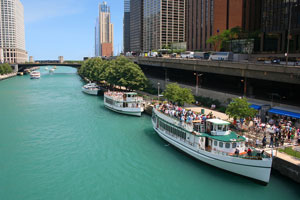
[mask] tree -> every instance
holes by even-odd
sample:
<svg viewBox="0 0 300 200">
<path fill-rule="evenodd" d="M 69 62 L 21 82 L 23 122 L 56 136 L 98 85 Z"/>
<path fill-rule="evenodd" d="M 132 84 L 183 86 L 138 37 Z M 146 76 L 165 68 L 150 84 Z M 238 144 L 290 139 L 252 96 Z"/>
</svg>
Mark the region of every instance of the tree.
<svg viewBox="0 0 300 200">
<path fill-rule="evenodd" d="M 222 34 L 218 34 L 218 35 L 211 36 L 206 42 L 213 45 L 214 50 L 217 51 L 218 47 L 220 47 L 220 46 L 224 39 Z"/>
<path fill-rule="evenodd" d="M 246 98 L 234 98 L 230 104 L 228 106 L 226 110 L 226 114 L 230 117 L 232 117 L 236 120 L 237 119 L 242 119 L 246 118 L 246 119 L 250 117 L 254 117 L 256 115 L 257 111 L 249 106 L 252 104 L 248 103 L 248 102 Z"/>
<path fill-rule="evenodd" d="M 123 86 L 130 90 L 141 90 L 145 88 L 147 79 L 140 67 L 129 60 L 123 56 L 116 58 L 116 60 L 110 61 L 109 65 L 105 70 L 103 77 L 108 83 L 112 85 Z"/>
<path fill-rule="evenodd" d="M 107 66 L 106 62 L 108 61 L 104 61 L 100 58 L 91 58 L 93 59 L 89 59 L 84 62 L 78 72 L 81 75 L 87 78 L 92 81 L 101 81 L 101 75 L 104 71 L 106 66 Z"/>
<path fill-rule="evenodd" d="M 9 64 L 5 63 L 6 64 L 1 64 L 0 67 L 0 73 L 1 75 L 8 74 L 13 72 L 12 68 Z"/>
<path fill-rule="evenodd" d="M 168 84 L 164 92 L 163 93 L 164 97 L 165 97 L 170 101 L 179 103 L 180 105 L 184 105 L 184 103 L 191 103 L 195 101 L 194 97 L 192 94 L 191 90 L 185 88 L 181 88 L 178 84 L 174 83 L 170 84 Z"/>
</svg>

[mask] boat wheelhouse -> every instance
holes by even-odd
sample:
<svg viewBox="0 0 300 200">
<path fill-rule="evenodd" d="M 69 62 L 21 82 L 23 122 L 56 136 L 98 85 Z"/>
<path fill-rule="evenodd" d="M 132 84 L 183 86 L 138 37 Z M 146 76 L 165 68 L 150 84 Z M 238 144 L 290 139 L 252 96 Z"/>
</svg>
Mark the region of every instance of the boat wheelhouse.
<svg viewBox="0 0 300 200">
<path fill-rule="evenodd" d="M 179 117 L 177 117 L 178 111 L 174 116 L 173 112 L 167 112 L 168 114 L 158 108 L 153 108 L 152 121 L 154 130 L 165 140 L 176 147 L 194 157 L 206 163 L 225 170 L 253 179 L 257 180 L 266 184 L 269 182 L 272 163 L 272 158 L 268 155 L 253 148 L 251 149 L 251 153 L 247 153 L 246 140 L 244 137 L 238 135 L 229 129 L 230 123 L 219 119 L 213 119 L 195 120 L 186 122 Z"/>
<path fill-rule="evenodd" d="M 100 88 L 97 84 L 93 83 L 89 83 L 87 84 L 82 87 L 82 91 L 87 94 L 94 95 L 98 95 L 98 94 L 100 90 Z"/>
<path fill-rule="evenodd" d="M 143 98 L 138 96 L 137 93 L 133 92 L 113 92 L 109 91 L 104 93 L 104 103 L 105 107 L 113 111 L 124 114 L 137 116 L 141 116 L 141 114 L 144 110 L 144 102 Z"/>
</svg>

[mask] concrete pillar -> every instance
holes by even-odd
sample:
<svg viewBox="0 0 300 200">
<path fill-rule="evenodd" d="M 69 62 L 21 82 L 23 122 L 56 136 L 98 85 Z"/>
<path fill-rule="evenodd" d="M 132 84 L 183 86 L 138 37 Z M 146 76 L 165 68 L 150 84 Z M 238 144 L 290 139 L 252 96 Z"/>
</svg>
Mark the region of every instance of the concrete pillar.
<svg viewBox="0 0 300 200">
<path fill-rule="evenodd" d="M 280 52 L 285 53 L 286 53 L 286 43 L 287 39 L 286 36 L 287 38 L 286 34 L 287 35 L 285 31 L 281 33 L 281 39 L 282 43 Z"/>
<path fill-rule="evenodd" d="M 168 72 L 166 68 L 165 70 L 165 79 L 164 83 L 165 87 L 165 89 L 169 81 L 168 76 Z"/>
<path fill-rule="evenodd" d="M 265 33 L 261 33 L 260 38 L 260 52 L 263 52 L 264 50 L 264 41 Z"/>
</svg>

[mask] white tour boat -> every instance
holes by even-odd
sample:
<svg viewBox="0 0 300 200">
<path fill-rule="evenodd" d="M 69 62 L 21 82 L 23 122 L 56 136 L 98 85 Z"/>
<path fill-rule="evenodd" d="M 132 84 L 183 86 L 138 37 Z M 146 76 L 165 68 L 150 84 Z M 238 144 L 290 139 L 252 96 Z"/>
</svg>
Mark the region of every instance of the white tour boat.
<svg viewBox="0 0 300 200">
<path fill-rule="evenodd" d="M 40 77 L 40 72 L 38 71 L 32 71 L 30 74 L 31 79 L 39 79 Z"/>
<path fill-rule="evenodd" d="M 109 91 L 104 93 L 104 105 L 109 109 L 119 113 L 137 116 L 141 116 L 141 114 L 144 110 L 144 101 L 142 97 L 137 96 L 137 93 L 131 92 L 111 92 Z"/>
<path fill-rule="evenodd" d="M 178 119 L 178 111 L 170 111 L 162 110 L 162 107 L 156 106 L 153 110 L 152 119 L 153 127 L 160 137 L 176 147 L 197 159 L 216 167 L 256 180 L 265 184 L 269 182 L 272 163 L 272 157 L 262 152 L 258 151 L 253 148 L 247 154 L 246 139 L 243 137 L 238 135 L 234 132 L 229 130 L 230 123 L 219 119 L 208 119 L 185 122 L 184 118 Z"/>
<path fill-rule="evenodd" d="M 87 84 L 82 87 L 82 91 L 87 94 L 94 95 L 98 95 L 98 93 L 100 90 L 100 88 L 97 84 L 93 83 L 89 83 Z"/>
</svg>

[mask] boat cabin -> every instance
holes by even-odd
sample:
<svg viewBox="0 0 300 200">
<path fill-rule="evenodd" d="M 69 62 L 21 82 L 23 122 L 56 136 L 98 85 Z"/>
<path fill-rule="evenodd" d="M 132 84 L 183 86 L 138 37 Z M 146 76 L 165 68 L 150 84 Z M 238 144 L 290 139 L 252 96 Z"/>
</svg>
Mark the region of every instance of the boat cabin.
<svg viewBox="0 0 300 200">
<path fill-rule="evenodd" d="M 234 132 L 232 132 L 229 128 L 230 123 L 219 119 L 207 119 L 205 122 L 197 120 L 193 122 L 194 130 L 196 135 L 200 136 L 199 141 L 199 147 L 208 151 L 213 152 L 224 155 L 232 154 L 238 149 L 242 154 L 245 150 L 245 138 L 238 135 Z"/>
<path fill-rule="evenodd" d="M 138 93 L 131 92 L 129 93 L 124 93 L 123 96 L 123 101 L 136 101 L 138 97 L 137 94 Z"/>
<path fill-rule="evenodd" d="M 206 133 L 208 133 L 215 136 L 222 135 L 228 135 L 230 134 L 229 127 L 230 123 L 219 119 L 207 119 L 206 122 Z"/>
</svg>

